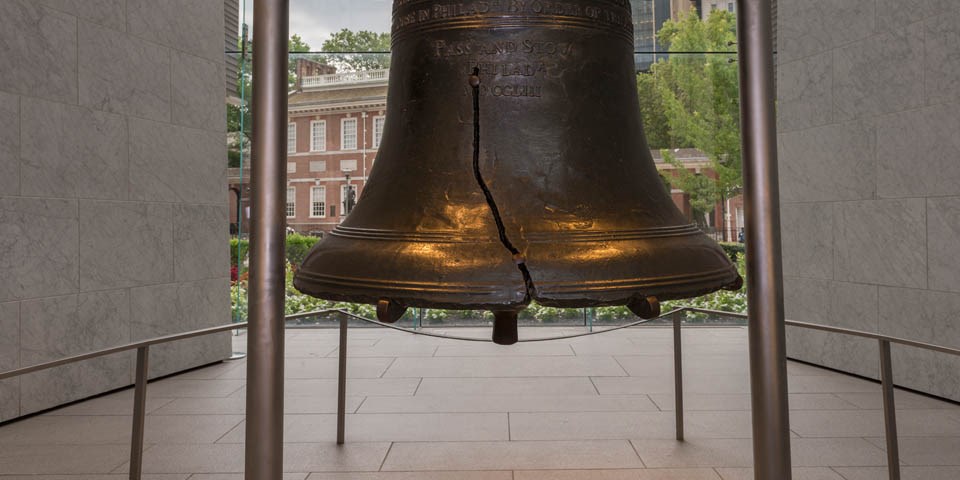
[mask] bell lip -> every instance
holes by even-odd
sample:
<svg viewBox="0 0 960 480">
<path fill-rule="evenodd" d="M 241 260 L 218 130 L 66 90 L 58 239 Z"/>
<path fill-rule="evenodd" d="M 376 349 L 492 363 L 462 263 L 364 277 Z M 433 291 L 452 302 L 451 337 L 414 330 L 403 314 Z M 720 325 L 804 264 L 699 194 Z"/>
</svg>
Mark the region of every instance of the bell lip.
<svg viewBox="0 0 960 480">
<path fill-rule="evenodd" d="M 325 300 L 376 305 L 381 299 L 389 299 L 410 308 L 430 308 L 450 310 L 468 310 L 515 311 L 524 310 L 532 301 L 544 306 L 563 308 L 582 308 L 626 305 L 634 298 L 652 296 L 662 301 L 697 297 L 736 286 L 742 279 L 733 264 L 705 273 L 673 276 L 673 281 L 626 285 L 613 289 L 596 289 L 593 294 L 585 293 L 582 283 L 569 282 L 547 285 L 546 289 L 535 284 L 536 292 L 528 296 L 522 285 L 508 293 L 512 298 L 505 301 L 507 285 L 476 285 L 471 289 L 434 283 L 432 289 L 427 288 L 428 282 L 412 282 L 384 281 L 363 285 L 362 280 L 330 275 L 308 273 L 298 270 L 293 282 L 298 291 Z M 558 294 L 552 287 L 557 286 L 572 289 L 569 295 Z M 454 301 L 442 300 L 446 295 L 465 295 Z M 353 289 L 344 289 L 344 283 L 353 283 Z M 578 284 L 581 289 L 573 291 Z M 679 284 L 681 278 L 686 280 Z"/>
</svg>

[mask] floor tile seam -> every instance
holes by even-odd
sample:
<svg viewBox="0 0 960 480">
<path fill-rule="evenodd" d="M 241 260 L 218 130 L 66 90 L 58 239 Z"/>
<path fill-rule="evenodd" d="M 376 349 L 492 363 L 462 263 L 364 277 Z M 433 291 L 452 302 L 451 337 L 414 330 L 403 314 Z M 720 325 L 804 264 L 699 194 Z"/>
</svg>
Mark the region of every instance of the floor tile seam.
<svg viewBox="0 0 960 480">
<path fill-rule="evenodd" d="M 353 411 L 354 412 L 351 413 L 356 414 L 360 413 L 360 410 L 363 405 L 366 401 L 369 396 L 363 396 L 361 400 Z"/>
<path fill-rule="evenodd" d="M 602 396 L 602 395 L 595 381 L 593 376 L 588 376 L 587 378 L 593 387 L 595 391 L 598 396 Z"/>
<path fill-rule="evenodd" d="M 627 444 L 628 444 L 636 455 L 641 464 L 645 469 L 648 468 L 646 463 L 643 459 L 637 447 L 634 443 L 632 439 L 626 439 Z"/>
<path fill-rule="evenodd" d="M 394 442 L 391 442 L 388 447 L 381 461 L 379 466 L 376 471 L 381 472 L 383 471 L 383 467 L 384 467 L 391 452 L 394 444 Z"/>
<path fill-rule="evenodd" d="M 120 463 L 117 467 L 110 471 L 110 474 L 122 474 L 128 472 L 121 471 L 117 472 L 120 470 L 126 465 L 129 472 L 129 457 Z M 155 446 L 155 444 L 149 444 L 145 443 L 142 454 L 143 452 L 144 456 L 151 448 Z M 128 443 L 124 445 L 130 445 Z"/>
<path fill-rule="evenodd" d="M 399 358 L 398 356 L 394 356 L 392 361 L 384 368 L 376 378 L 385 378 L 386 373 L 394 366 Z M 347 374 L 348 379 L 351 378 Z M 390 357 L 386 357 L 384 358 L 388 358 Z"/>
<path fill-rule="evenodd" d="M 241 424 L 246 425 L 246 415 L 244 418 L 240 420 L 235 424 L 229 428 L 223 433 L 215 440 L 214 440 L 213 444 L 220 444 L 222 440 L 239 427 Z"/>
<path fill-rule="evenodd" d="M 841 478 L 845 480 L 850 480 L 850 479 L 835 469 L 840 468 L 844 468 L 846 467 L 828 466 L 824 468 L 826 468 Z"/>
<path fill-rule="evenodd" d="M 416 387 L 411 395 L 408 396 L 413 397 L 417 396 L 417 393 L 422 384 L 425 377 L 419 377 L 419 380 Z"/>
<path fill-rule="evenodd" d="M 621 370 L 623 373 L 625 377 L 631 377 L 631 375 L 619 360 L 618 360 L 616 355 L 609 355 L 609 356 L 616 364 Z"/>
</svg>

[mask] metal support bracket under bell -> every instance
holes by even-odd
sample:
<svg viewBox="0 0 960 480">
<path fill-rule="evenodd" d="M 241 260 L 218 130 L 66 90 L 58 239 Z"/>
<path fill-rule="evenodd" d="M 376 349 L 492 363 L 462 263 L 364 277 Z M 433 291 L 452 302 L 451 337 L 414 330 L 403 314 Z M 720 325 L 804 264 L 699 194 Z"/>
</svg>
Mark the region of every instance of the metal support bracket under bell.
<svg viewBox="0 0 960 480">
<path fill-rule="evenodd" d="M 652 319 L 660 316 L 661 310 L 659 300 L 654 296 L 650 296 L 643 298 L 634 298 L 626 305 L 634 314 L 643 319 Z"/>
<path fill-rule="evenodd" d="M 377 304 L 377 318 L 379 322 L 391 324 L 396 322 L 403 316 L 407 309 L 407 307 L 393 300 L 384 299 L 380 299 Z"/>
<path fill-rule="evenodd" d="M 492 337 L 492 341 L 499 345 L 512 345 L 518 342 L 518 312 L 514 311 L 494 311 L 494 321 Z"/>
</svg>

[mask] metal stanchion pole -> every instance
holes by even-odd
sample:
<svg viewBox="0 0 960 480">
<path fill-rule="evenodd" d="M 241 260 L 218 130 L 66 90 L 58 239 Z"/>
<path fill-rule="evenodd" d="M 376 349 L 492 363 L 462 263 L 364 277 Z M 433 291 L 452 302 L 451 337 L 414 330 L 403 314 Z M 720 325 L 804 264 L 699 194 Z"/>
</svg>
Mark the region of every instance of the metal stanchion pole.
<svg viewBox="0 0 960 480">
<path fill-rule="evenodd" d="M 347 354 L 348 328 L 348 317 L 344 314 L 340 321 L 339 337 L 338 384 L 337 428 L 337 444 L 342 445 L 345 441 L 345 406 L 346 398 Z"/>
<path fill-rule="evenodd" d="M 888 463 L 888 480 L 900 480 L 901 476 L 895 402 L 891 348 L 890 342 L 886 340 L 880 340 L 879 345 L 884 418 Z"/>
<path fill-rule="evenodd" d="M 744 195 L 746 214 L 746 250 L 753 435 L 753 454 L 756 480 L 791 480 L 791 466 L 787 389 L 786 356 L 780 228 L 774 97 L 771 0 L 738 0 L 738 31 Z"/>
<path fill-rule="evenodd" d="M 282 434 L 283 418 L 285 227 L 287 88 L 289 0 L 254 0 L 253 108 L 251 253 L 249 287 L 249 314 L 246 416 L 245 480 L 281 480 L 283 460 Z"/>
<path fill-rule="evenodd" d="M 672 314 L 673 331 L 674 349 L 675 415 L 675 421 L 676 439 L 679 441 L 684 441 L 684 420 L 682 358 L 682 319 L 680 310 Z"/>
</svg>

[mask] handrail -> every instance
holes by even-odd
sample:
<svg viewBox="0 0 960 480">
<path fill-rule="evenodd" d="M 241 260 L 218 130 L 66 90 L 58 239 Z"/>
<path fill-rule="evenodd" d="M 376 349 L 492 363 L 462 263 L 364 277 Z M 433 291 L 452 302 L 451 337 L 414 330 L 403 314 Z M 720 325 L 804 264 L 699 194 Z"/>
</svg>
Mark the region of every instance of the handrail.
<svg viewBox="0 0 960 480">
<path fill-rule="evenodd" d="M 146 387 L 148 371 L 148 353 L 151 346 L 233 330 L 248 328 L 247 321 L 158 337 L 67 357 L 0 373 L 1 380 L 81 361 L 137 349 L 137 360 L 130 471 L 130 478 L 136 480 L 140 478 L 142 463 Z M 892 375 L 892 361 L 890 345 L 897 344 L 954 355 L 960 356 L 960 349 L 870 332 L 785 319 L 785 325 L 878 340 L 880 349 L 881 382 L 887 447 L 889 479 L 896 480 L 900 478 L 899 457 Z M 747 314 L 691 307 L 680 307 L 664 313 L 653 319 L 643 320 L 602 330 L 562 336 L 524 339 L 519 342 L 534 342 L 567 339 L 608 332 L 636 326 L 667 317 L 672 318 L 674 332 L 677 439 L 683 441 L 682 373 L 680 357 L 680 336 L 681 314 L 690 312 L 742 318 L 747 319 Z M 333 313 L 403 332 L 439 338 L 466 341 L 490 341 L 482 338 L 454 336 L 413 330 L 383 323 L 340 309 L 327 309 L 285 316 L 286 321 Z M 341 339 L 340 398 L 344 395 L 347 319 L 340 319 Z M 343 408 L 338 408 L 338 443 L 343 443 Z"/>
<path fill-rule="evenodd" d="M 953 348 L 891 336 L 839 327 L 811 323 L 792 320 L 786 320 L 785 325 L 791 326 L 844 334 L 854 336 L 889 342 L 954 355 L 960 356 L 960 349 Z"/>
<path fill-rule="evenodd" d="M 178 334 L 169 335 L 94 351 L 20 368 L 0 373 L 0 380 L 6 379 L 67 364 L 123 352 L 169 342 L 212 334 L 247 327 L 247 322 L 206 328 Z"/>
</svg>

